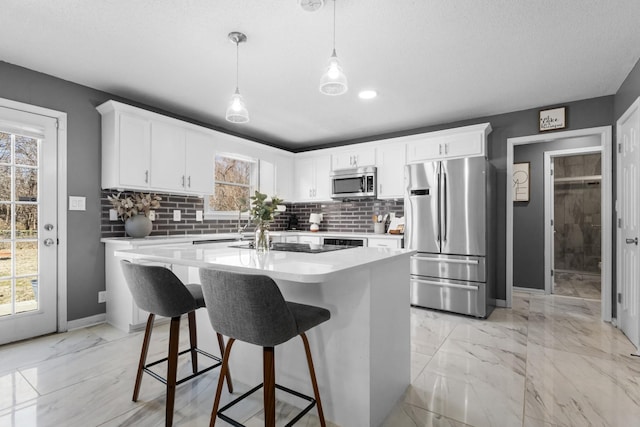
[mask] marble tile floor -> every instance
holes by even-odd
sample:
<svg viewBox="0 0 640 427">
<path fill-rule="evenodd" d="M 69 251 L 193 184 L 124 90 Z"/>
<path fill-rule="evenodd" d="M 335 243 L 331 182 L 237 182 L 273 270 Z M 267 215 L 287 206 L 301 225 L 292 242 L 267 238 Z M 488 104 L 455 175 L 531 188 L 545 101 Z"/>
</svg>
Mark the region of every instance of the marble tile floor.
<svg viewBox="0 0 640 427">
<path fill-rule="evenodd" d="M 535 427 L 570 426 L 633 426 L 640 420 L 640 358 L 631 356 L 635 349 L 619 330 L 600 320 L 600 302 L 588 299 L 515 293 L 512 309 L 498 309 L 486 320 L 415 308 L 411 312 L 412 344 L 411 385 L 384 423 L 384 427 L 476 426 Z M 0 427 L 49 426 L 159 426 L 164 424 L 164 386 L 148 376 L 144 377 L 139 403 L 130 401 L 138 354 L 142 337 L 141 333 L 125 334 L 105 324 L 0 347 Z M 174 426 L 207 426 L 218 375 L 215 370 L 178 387 Z M 245 402 L 232 414 L 251 427 L 262 425 L 260 394 L 255 399 Z M 165 353 L 168 335 L 166 324 L 154 330 L 150 358 Z M 278 426 L 291 418 L 292 406 L 278 404 Z M 317 413 L 313 409 L 297 426 L 317 427 Z M 189 360 L 187 356 L 180 364 L 187 371 Z M 240 384 L 236 384 L 237 391 L 247 390 Z M 231 400 L 226 392 L 225 401 Z"/>
<path fill-rule="evenodd" d="M 553 293 L 556 295 L 578 297 L 588 299 L 601 299 L 601 275 L 575 272 L 556 272 L 555 276 Z"/>
</svg>

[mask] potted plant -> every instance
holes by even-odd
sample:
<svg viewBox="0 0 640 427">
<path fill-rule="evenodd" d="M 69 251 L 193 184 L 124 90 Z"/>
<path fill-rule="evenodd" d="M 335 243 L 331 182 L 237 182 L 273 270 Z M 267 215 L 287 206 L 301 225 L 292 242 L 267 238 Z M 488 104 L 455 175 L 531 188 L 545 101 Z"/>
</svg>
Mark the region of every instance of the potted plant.
<svg viewBox="0 0 640 427">
<path fill-rule="evenodd" d="M 251 201 L 249 211 L 251 220 L 256 224 L 254 246 L 257 251 L 269 251 L 269 227 L 274 218 L 286 209 L 282 204 L 283 200 L 273 196 L 270 202 L 267 202 L 267 195 L 255 190 L 255 195 L 250 197 Z"/>
<path fill-rule="evenodd" d="M 125 231 L 127 235 L 136 238 L 140 238 L 148 236 L 152 230 L 152 222 L 148 217 L 151 210 L 159 208 L 161 197 L 154 194 L 134 193 L 128 194 L 118 193 L 115 195 L 106 196 L 117 213 L 119 218 L 125 223 Z"/>
</svg>

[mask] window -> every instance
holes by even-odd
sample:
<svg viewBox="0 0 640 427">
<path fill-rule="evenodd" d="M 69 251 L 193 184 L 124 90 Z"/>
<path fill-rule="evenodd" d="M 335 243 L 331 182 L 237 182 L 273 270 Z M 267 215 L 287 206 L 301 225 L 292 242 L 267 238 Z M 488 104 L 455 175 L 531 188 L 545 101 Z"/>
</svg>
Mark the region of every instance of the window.
<svg viewBox="0 0 640 427">
<path fill-rule="evenodd" d="M 237 215 L 242 199 L 248 201 L 253 191 L 255 179 L 256 162 L 246 159 L 224 155 L 217 155 L 215 158 L 215 172 L 214 195 L 209 197 L 208 209 L 208 213 L 218 216 L 232 215 Z"/>
</svg>

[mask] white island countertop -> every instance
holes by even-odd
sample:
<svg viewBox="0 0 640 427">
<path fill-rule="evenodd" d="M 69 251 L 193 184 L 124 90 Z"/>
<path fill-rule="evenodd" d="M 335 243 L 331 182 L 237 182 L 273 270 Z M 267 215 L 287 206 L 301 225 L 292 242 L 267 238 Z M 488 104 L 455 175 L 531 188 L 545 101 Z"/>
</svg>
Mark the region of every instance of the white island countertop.
<svg viewBox="0 0 640 427">
<path fill-rule="evenodd" d="M 116 251 L 115 255 L 123 258 L 148 260 L 171 264 L 177 264 L 201 268 L 212 268 L 243 273 L 254 273 L 263 272 L 274 279 L 306 283 L 316 283 L 325 282 L 348 270 L 365 267 L 371 264 L 379 265 L 416 252 L 408 249 L 371 248 L 357 247 L 320 253 L 309 253 L 274 251 L 260 253 L 251 249 L 204 244 L 198 245 L 175 244 L 156 247 L 150 247 Z"/>
</svg>

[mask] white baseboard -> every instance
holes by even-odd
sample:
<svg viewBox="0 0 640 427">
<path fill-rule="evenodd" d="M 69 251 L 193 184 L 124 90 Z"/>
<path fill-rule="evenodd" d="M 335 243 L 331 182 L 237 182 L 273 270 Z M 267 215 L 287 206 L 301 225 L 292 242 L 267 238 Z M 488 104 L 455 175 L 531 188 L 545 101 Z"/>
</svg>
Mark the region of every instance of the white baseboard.
<svg viewBox="0 0 640 427">
<path fill-rule="evenodd" d="M 496 307 L 502 308 L 506 308 L 507 306 L 507 302 L 508 301 L 504 300 L 497 299 L 496 302 Z"/>
<path fill-rule="evenodd" d="M 83 318 L 70 321 L 67 322 L 67 329 L 68 331 L 95 325 L 106 322 L 106 313 L 101 313 L 103 314 L 99 314 Z M 63 330 L 59 332 L 64 332 Z"/>
<path fill-rule="evenodd" d="M 546 290 L 542 289 L 538 289 L 522 287 L 518 287 L 514 286 L 513 289 L 515 291 L 528 293 L 535 294 L 544 294 Z"/>
</svg>

